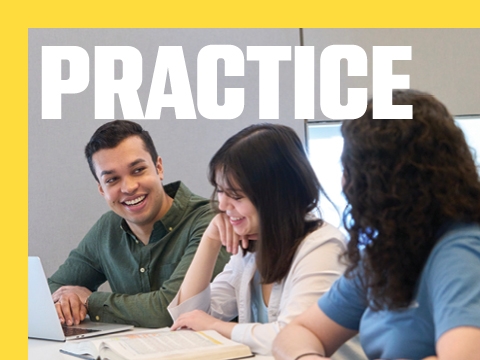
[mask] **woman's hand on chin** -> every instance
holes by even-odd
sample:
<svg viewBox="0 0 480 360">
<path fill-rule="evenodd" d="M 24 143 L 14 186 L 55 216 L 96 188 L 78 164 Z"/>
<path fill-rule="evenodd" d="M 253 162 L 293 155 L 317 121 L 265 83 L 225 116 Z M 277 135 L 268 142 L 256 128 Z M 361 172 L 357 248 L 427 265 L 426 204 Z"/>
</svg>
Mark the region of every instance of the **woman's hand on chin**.
<svg viewBox="0 0 480 360">
<path fill-rule="evenodd" d="M 234 255 L 238 253 L 239 245 L 246 249 L 248 246 L 248 241 L 257 239 L 257 234 L 252 234 L 241 236 L 236 233 L 232 225 L 228 216 L 224 213 L 218 213 L 213 219 L 210 223 L 203 235 L 215 244 L 220 244 L 225 246 L 226 250 Z"/>
</svg>

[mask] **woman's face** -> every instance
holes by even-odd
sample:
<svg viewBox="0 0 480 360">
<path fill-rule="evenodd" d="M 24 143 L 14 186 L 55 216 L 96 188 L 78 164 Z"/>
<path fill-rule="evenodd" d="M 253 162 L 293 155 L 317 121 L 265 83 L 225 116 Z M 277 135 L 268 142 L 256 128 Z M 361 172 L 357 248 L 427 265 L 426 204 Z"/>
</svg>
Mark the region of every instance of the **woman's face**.
<svg viewBox="0 0 480 360">
<path fill-rule="evenodd" d="M 250 200 L 239 187 L 232 188 L 226 183 L 224 175 L 217 175 L 217 196 L 219 209 L 227 215 L 232 226 L 233 226 L 235 233 L 241 236 L 245 236 L 249 235 L 249 239 L 255 239 L 260 230 L 259 223 L 259 218 L 257 210 Z"/>
</svg>

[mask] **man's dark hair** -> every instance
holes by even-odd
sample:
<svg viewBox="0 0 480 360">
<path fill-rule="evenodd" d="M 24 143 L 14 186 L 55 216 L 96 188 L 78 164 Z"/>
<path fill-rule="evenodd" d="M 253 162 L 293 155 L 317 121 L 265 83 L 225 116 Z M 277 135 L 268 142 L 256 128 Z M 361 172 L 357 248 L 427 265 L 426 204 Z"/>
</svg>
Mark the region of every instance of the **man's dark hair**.
<svg viewBox="0 0 480 360">
<path fill-rule="evenodd" d="M 141 127 L 138 123 L 126 120 L 116 120 L 104 124 L 98 128 L 92 136 L 85 148 L 85 154 L 91 171 L 95 179 L 99 182 L 95 170 L 94 164 L 92 158 L 95 153 L 103 149 L 110 149 L 114 148 L 124 140 L 132 136 L 138 136 L 143 141 L 145 149 L 150 155 L 154 164 L 157 162 L 158 155 L 151 137 L 148 132 Z"/>
<path fill-rule="evenodd" d="M 320 194 L 323 190 L 307 157 L 302 144 L 295 132 L 290 127 L 274 124 L 258 124 L 247 127 L 226 141 L 213 157 L 209 165 L 209 179 L 215 189 L 211 199 L 215 200 L 218 176 L 222 177 L 230 189 L 222 189 L 227 195 L 235 197 L 235 191 L 242 191 L 257 209 L 260 225 L 258 242 L 252 242 L 257 254 L 256 262 L 264 284 L 282 280 L 287 275 L 297 248 L 307 234 L 317 228 L 323 221 L 319 219 L 308 219 L 307 214 L 317 208 Z"/>
</svg>

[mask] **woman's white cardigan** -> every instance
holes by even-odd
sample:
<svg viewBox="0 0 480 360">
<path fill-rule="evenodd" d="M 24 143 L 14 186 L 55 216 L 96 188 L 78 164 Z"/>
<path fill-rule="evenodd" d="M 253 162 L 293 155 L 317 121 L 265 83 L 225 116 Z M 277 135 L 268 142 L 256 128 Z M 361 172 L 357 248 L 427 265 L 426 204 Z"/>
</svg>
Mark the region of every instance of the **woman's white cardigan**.
<svg viewBox="0 0 480 360">
<path fill-rule="evenodd" d="M 231 336 L 233 340 L 248 345 L 254 353 L 265 355 L 270 354 L 273 341 L 278 332 L 295 317 L 303 312 L 319 299 L 344 272 L 346 266 L 341 263 L 339 256 L 346 250 L 345 238 L 339 230 L 328 223 L 324 223 L 322 227 L 309 234 L 301 243 L 295 255 L 288 275 L 281 281 L 273 285 L 268 306 L 268 314 L 269 324 L 251 323 L 251 284 L 256 268 L 255 253 L 247 253 L 244 257 L 241 251 L 232 257 L 224 269 L 204 291 L 178 305 L 178 294 L 167 308 L 174 320 L 181 314 L 197 309 L 202 310 L 218 319 L 229 321 L 238 316 L 238 323 L 233 329 Z"/>
</svg>

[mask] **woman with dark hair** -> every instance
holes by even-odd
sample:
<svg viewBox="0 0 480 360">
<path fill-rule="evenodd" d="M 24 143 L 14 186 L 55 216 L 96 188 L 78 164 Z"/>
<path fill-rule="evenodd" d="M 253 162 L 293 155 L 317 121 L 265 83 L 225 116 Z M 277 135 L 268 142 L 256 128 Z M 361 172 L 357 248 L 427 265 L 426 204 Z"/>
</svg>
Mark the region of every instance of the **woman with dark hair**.
<svg viewBox="0 0 480 360">
<path fill-rule="evenodd" d="M 344 171 L 343 190 L 348 202 L 344 222 L 350 237 L 347 253 L 348 265 L 346 273 L 318 303 L 294 320 L 277 338 L 273 347 L 276 359 L 317 359 L 331 354 L 348 338 L 359 332 L 363 348 L 369 358 L 396 359 L 480 359 L 480 182 L 475 161 L 462 133 L 443 104 L 428 94 L 412 90 L 393 92 L 393 105 L 412 105 L 413 119 L 373 119 L 373 102 L 369 102 L 366 113 L 361 118 L 343 123 L 342 130 L 344 141 L 342 160 Z"/>
<path fill-rule="evenodd" d="M 188 328 L 195 330 L 213 329 L 229 338 L 247 344 L 254 353 L 270 354 L 272 342 L 280 329 L 316 301 L 345 270 L 345 265 L 339 261 L 340 256 L 346 249 L 344 235 L 337 229 L 311 213 L 317 209 L 320 194 L 323 190 L 309 162 L 299 138 L 290 127 L 270 124 L 261 124 L 248 127 L 229 139 L 213 157 L 209 165 L 209 180 L 215 188 L 213 198 L 218 207 L 219 212 L 205 232 L 198 249 L 177 296 L 169 306 L 169 310 L 175 321 L 171 329 Z M 223 272 L 210 283 L 215 260 L 222 245 L 233 255 Z M 230 322 L 238 316 L 238 323 Z"/>
</svg>

